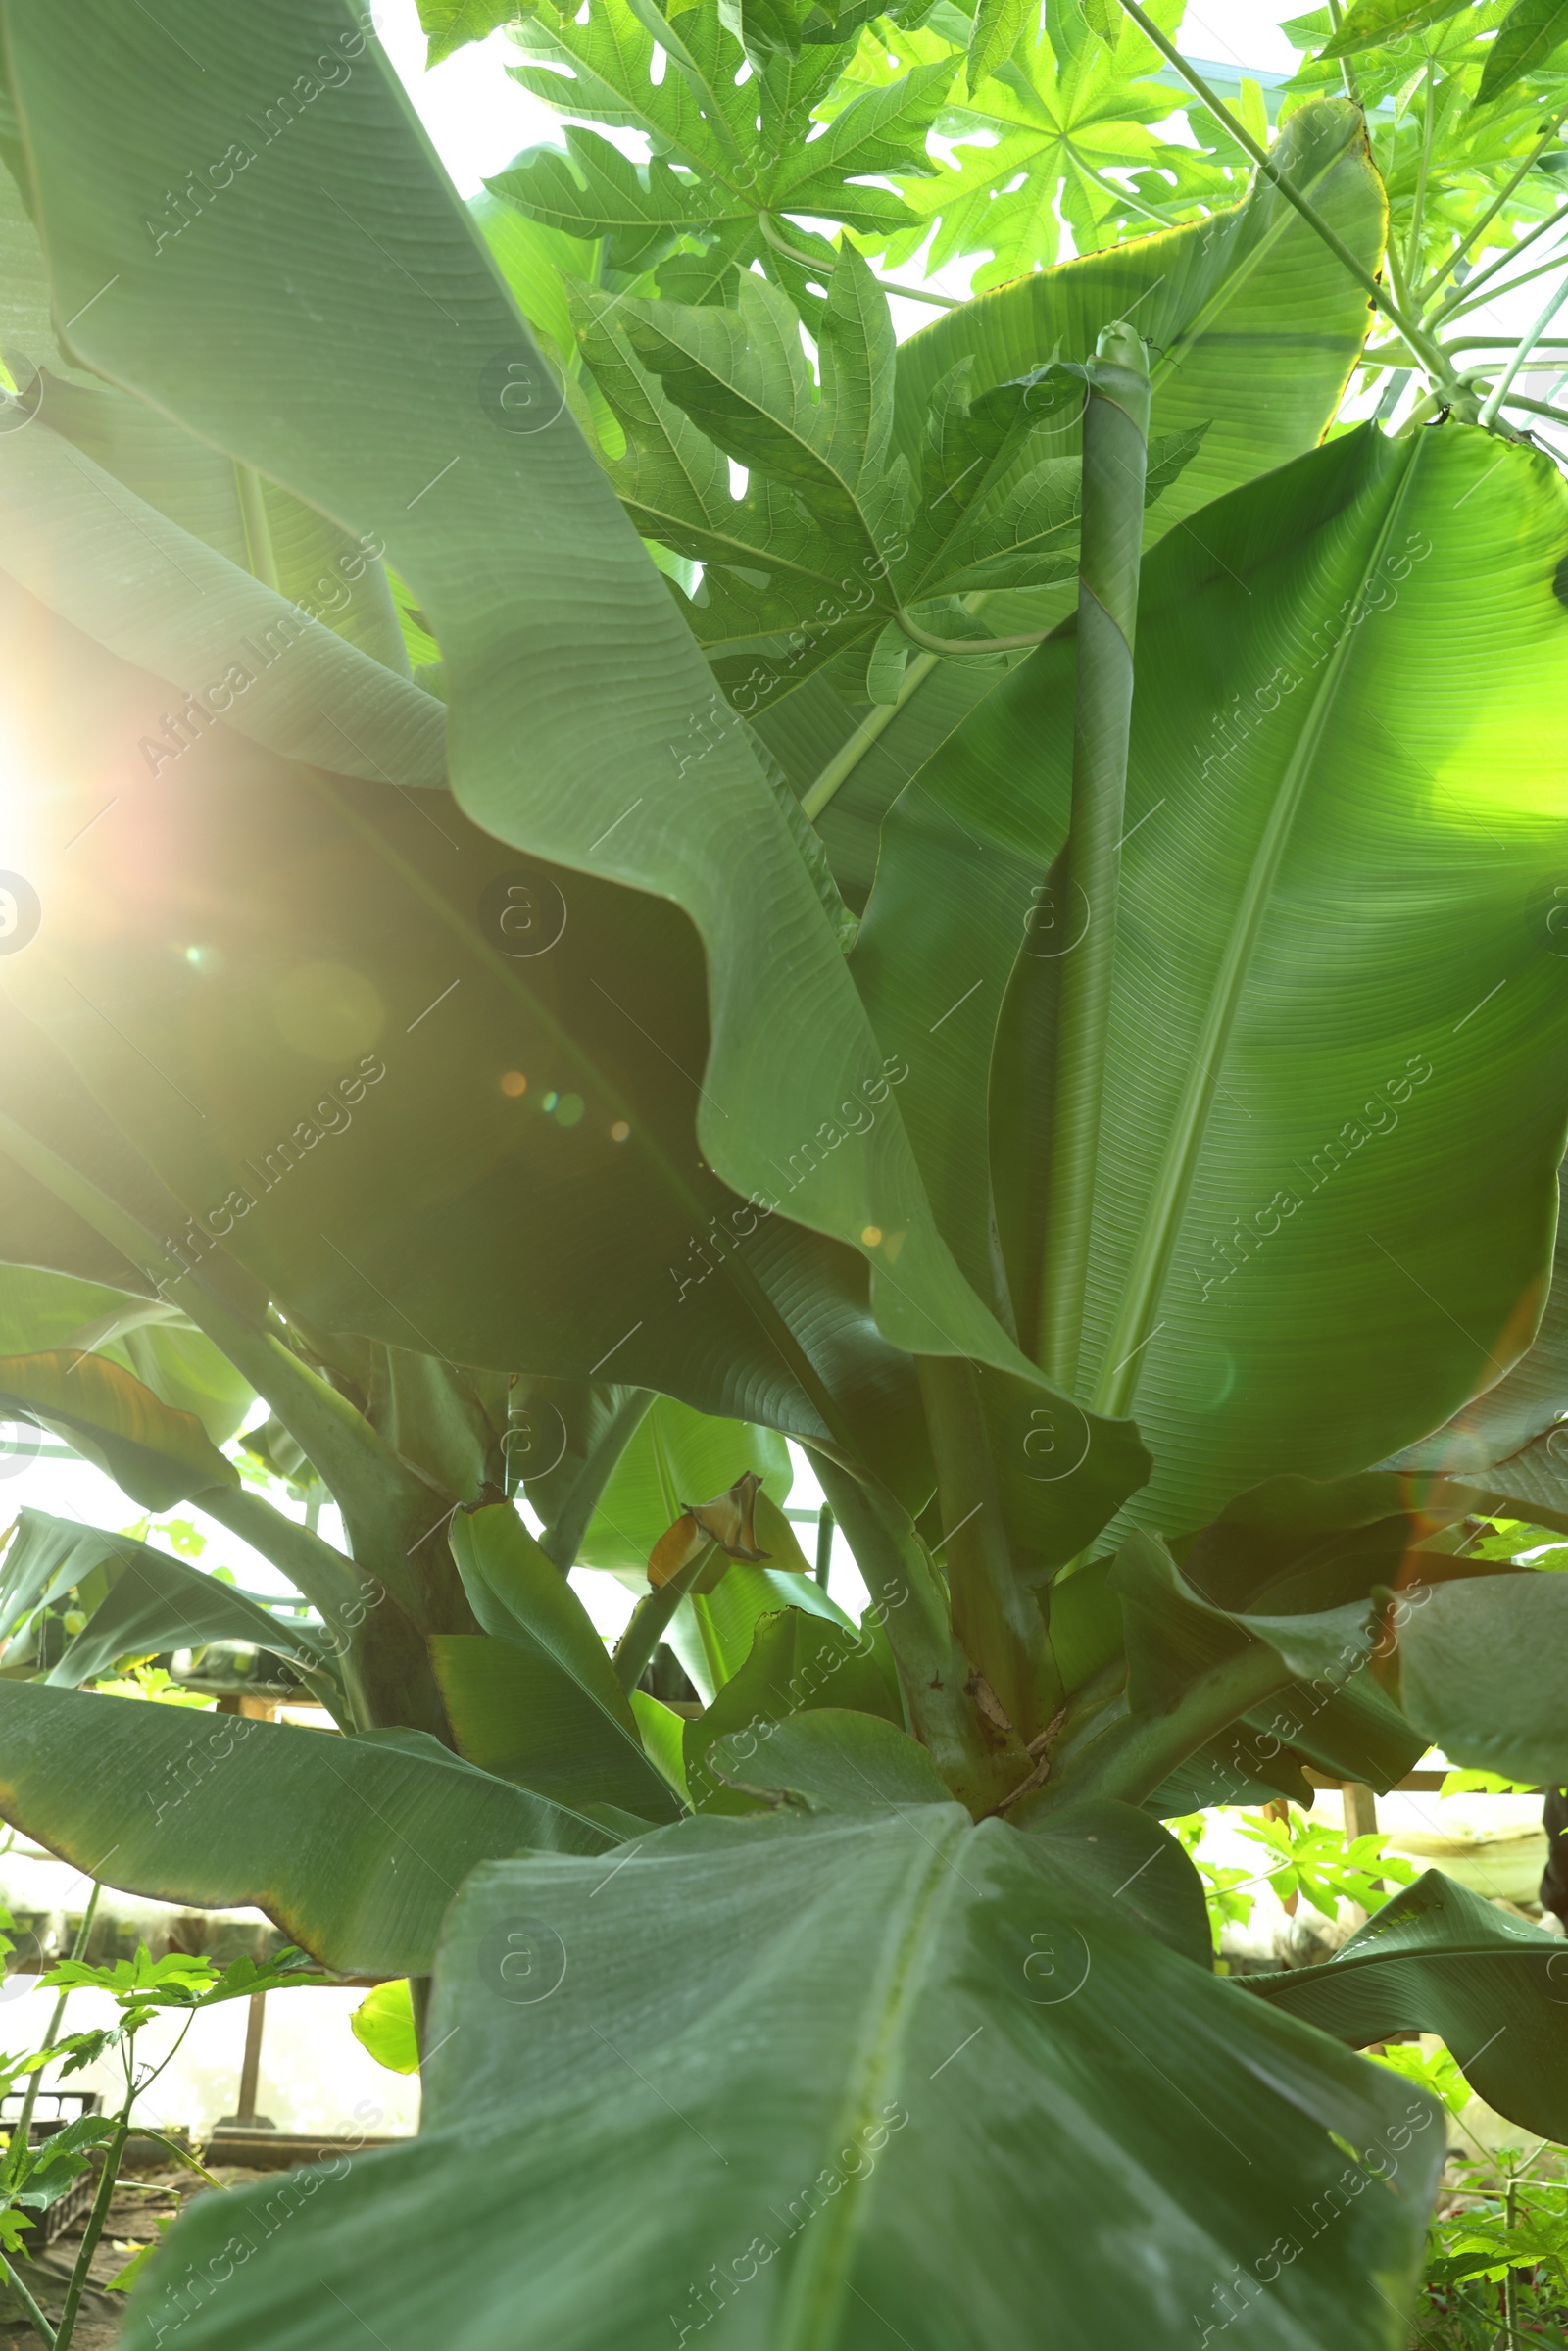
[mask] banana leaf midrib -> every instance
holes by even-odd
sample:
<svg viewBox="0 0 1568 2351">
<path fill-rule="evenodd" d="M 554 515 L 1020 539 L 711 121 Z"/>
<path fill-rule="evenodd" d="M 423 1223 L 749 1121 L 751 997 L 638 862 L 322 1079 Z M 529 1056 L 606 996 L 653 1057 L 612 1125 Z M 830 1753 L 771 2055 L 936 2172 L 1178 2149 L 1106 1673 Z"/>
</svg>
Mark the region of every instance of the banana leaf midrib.
<svg viewBox="0 0 1568 2351">
<path fill-rule="evenodd" d="M 870 1984 L 864 2011 L 870 2031 L 834 2126 L 829 2147 L 858 2143 L 857 2133 L 874 2119 L 878 2094 L 894 2079 L 921 1985 L 923 1953 L 939 1935 L 942 1919 L 954 1900 L 954 1881 L 962 1877 L 953 1852 L 974 1834 L 968 1822 L 955 1820 L 936 1836 L 921 1837 L 931 1858 L 921 1857 L 919 1878 L 904 1915 L 889 1920 L 880 1966 Z M 811 2351 L 832 2337 L 842 2314 L 865 2189 L 865 2180 L 854 2181 L 838 2198 L 829 2227 L 806 2239 L 781 2319 L 777 2351 Z"/>
<path fill-rule="evenodd" d="M 1119 1304 L 1093 1392 L 1094 1409 L 1115 1415 L 1129 1411 L 1144 1366 L 1145 1342 L 1152 1335 L 1220 1084 L 1221 1069 L 1289 836 L 1309 779 L 1313 759 L 1348 667 L 1360 599 L 1375 574 L 1420 464 L 1423 440 L 1409 441 L 1403 468 L 1389 483 L 1387 512 L 1354 577 L 1354 589 L 1342 612 L 1340 634 L 1278 784 L 1247 883 L 1232 918 L 1187 1082 L 1132 1259 L 1121 1280 Z"/>
<path fill-rule="evenodd" d="M 1538 1943 L 1521 1940 L 1514 1946 L 1461 1942 L 1446 1943 L 1440 1948 L 1374 1948 L 1339 1956 L 1311 1967 L 1262 1973 L 1239 1979 L 1249 1989 L 1264 1990 L 1306 1984 L 1326 1984 L 1357 1975 L 1369 1968 L 1390 1970 L 1404 1962 L 1425 1969 L 1447 1962 L 1463 1961 L 1467 1966 L 1480 1961 L 1513 1964 L 1522 1956 L 1549 1964 L 1561 1952 L 1555 1937 Z"/>
</svg>

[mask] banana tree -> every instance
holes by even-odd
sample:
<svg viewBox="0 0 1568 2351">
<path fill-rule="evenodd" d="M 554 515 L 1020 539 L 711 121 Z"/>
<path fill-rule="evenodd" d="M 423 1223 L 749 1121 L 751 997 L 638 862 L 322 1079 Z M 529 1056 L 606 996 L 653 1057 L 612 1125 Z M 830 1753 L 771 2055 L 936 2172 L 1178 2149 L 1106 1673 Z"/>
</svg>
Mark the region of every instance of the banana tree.
<svg viewBox="0 0 1568 2351">
<path fill-rule="evenodd" d="M 11 402 L 0 438 L 6 602 L 30 842 L 7 965 L 0 1249 L 9 1264 L 5 1407 L 64 1433 L 153 1510 L 183 1496 L 267 1555 L 312 1606 L 292 1652 L 345 1735 L 212 1719 L 81 1692 L 113 1656 L 264 1631 L 196 1570 L 28 1516 L 0 1595 L 23 1633 L 66 1592 L 92 1601 L 71 1648 L 0 1683 L 0 1813 L 79 1864 L 182 1902 L 257 1902 L 326 1966 L 432 1982 L 420 2139 L 300 2185 L 193 2214 L 146 2276 L 128 2340 L 335 2344 L 344 2309 L 389 2345 L 488 2341 L 526 2315 L 565 2343 L 682 2341 L 717 2318 L 758 2345 L 1026 2338 L 1045 2300 L 1082 2340 L 1187 2340 L 1246 2313 L 1260 2341 L 1382 2344 L 1416 2265 L 1443 2146 L 1437 2104 L 1350 2051 L 1397 2030 L 1443 2031 L 1478 2089 L 1533 2129 L 1568 2130 L 1556 1942 L 1424 1879 L 1322 1971 L 1217 1981 L 1196 1874 L 1159 1817 L 1258 1789 L 1306 1797 L 1305 1768 L 1391 1786 L 1428 1745 L 1527 1778 L 1568 1774 L 1556 1680 L 1568 1585 L 1472 1546 L 1488 1515 L 1568 1525 L 1543 1447 L 1565 1398 L 1549 1281 L 1565 1119 L 1554 906 L 1564 488 L 1544 453 L 1477 422 L 1325 435 L 1370 326 L 1387 212 L 1349 100 L 1304 106 L 1236 207 L 993 292 L 896 348 L 876 282 L 848 242 L 787 271 L 557 284 L 579 353 L 552 364 L 523 320 L 495 222 L 453 197 L 368 27 L 332 0 L 257 13 L 165 0 L 157 41 L 101 0 L 54 16 L 7 6 Z M 905 651 L 981 680 L 884 818 L 873 887 L 841 873 L 755 726 L 816 662 L 864 696 L 905 691 Z M 103 1352 L 137 1315 L 270 1410 L 258 1454 L 341 1509 L 342 1548 L 250 1491 L 160 1355 Z M 768 1496 L 782 1437 L 807 1446 L 872 1597 L 858 1627 L 809 1580 Z M 724 22 L 637 16 L 715 140 L 744 56 Z M 647 1558 L 660 1581 L 612 1658 L 565 1571 Z M 774 85 L 856 24 L 746 18 Z M 649 1640 L 680 1613 L 700 1712 L 639 1689 Z M 649 166 L 672 258 L 701 262 L 716 216 Z"/>
</svg>

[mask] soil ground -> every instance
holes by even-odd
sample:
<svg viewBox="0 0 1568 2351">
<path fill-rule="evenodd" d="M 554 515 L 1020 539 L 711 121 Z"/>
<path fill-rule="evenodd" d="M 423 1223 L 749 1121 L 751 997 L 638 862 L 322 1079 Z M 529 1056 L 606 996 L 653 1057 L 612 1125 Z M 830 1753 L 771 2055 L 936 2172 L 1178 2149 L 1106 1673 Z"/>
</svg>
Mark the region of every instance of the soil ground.
<svg viewBox="0 0 1568 2351">
<path fill-rule="evenodd" d="M 157 2238 L 156 2221 L 172 2216 L 206 2185 L 197 2175 L 182 2168 L 141 2174 L 137 2186 L 117 2185 L 105 2230 L 93 2260 L 71 2351 L 111 2351 L 123 2318 L 126 2296 L 106 2291 L 109 2280 L 126 2266 L 136 2248 Z M 82 2240 L 86 2215 L 32 2259 L 17 2259 L 18 2270 L 50 2322 L 57 2320 Z M 16 2297 L 0 2286 L 0 2351 L 41 2351 L 39 2335 L 23 2315 Z M 252 2183 L 259 2175 L 250 2170 L 217 2166 L 215 2176 L 224 2187 Z"/>
</svg>

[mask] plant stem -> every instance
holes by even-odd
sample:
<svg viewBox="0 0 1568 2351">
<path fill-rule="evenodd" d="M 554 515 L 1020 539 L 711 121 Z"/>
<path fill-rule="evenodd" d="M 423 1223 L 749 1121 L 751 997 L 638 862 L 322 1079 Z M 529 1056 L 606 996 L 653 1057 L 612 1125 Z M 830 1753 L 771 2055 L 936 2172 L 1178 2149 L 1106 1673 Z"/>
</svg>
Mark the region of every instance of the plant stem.
<svg viewBox="0 0 1568 2351">
<path fill-rule="evenodd" d="M 966 1655 L 985 1676 L 1020 1739 L 1026 1743 L 1042 1727 L 1038 1670 L 1047 1649 L 1045 1624 L 1038 1605 L 1014 1574 L 973 1367 L 962 1357 L 918 1356 L 915 1361 L 937 1473 L 940 1513 L 950 1532 L 936 1547 L 947 1551 L 953 1626 Z"/>
<path fill-rule="evenodd" d="M 1476 297 L 1475 301 L 1463 300 L 1445 316 L 1455 320 L 1487 307 L 1495 300 L 1507 297 L 1539 277 L 1562 267 L 1568 256 L 1559 251 L 1524 272 L 1520 276 Z"/>
<path fill-rule="evenodd" d="M 898 626 L 913 642 L 925 650 L 944 658 L 988 655 L 1035 648 L 1053 631 L 1037 631 L 1004 637 L 964 639 L 946 638 L 926 631 L 901 607 L 895 614 Z"/>
<path fill-rule="evenodd" d="M 689 1561 L 637 1603 L 612 1655 L 612 1668 L 623 1690 L 629 1691 L 635 1688 L 680 1603 L 711 1558 L 716 1545 L 710 1541 Z"/>
<path fill-rule="evenodd" d="M 1490 426 L 1502 407 L 1515 379 L 1544 331 L 1568 299 L 1568 273 L 1554 292 L 1533 325 L 1519 343 L 1503 374 L 1483 405 L 1479 420 L 1483 426 Z"/>
<path fill-rule="evenodd" d="M 964 307 L 962 299 L 945 295 L 930 289 L 908 287 L 890 280 L 879 280 L 886 292 L 946 309 L 955 309 Z"/>
<path fill-rule="evenodd" d="M 1313 205 L 1299 192 L 1223 102 L 1135 0 L 1120 0 L 1120 5 L 1212 113 L 1367 293 L 1374 306 L 1392 320 L 1419 355 L 1423 365 L 1442 382 L 1452 380 L 1441 347 L 1406 318 Z"/>
<path fill-rule="evenodd" d="M 30 2076 L 21 2114 L 14 2128 L 4 2175 L 6 2181 L 15 2180 L 29 2144 L 31 2123 L 44 2068 L 38 2066 Z M 79 1961 L 84 1957 L 101 1889 L 99 1883 L 95 1881 L 70 1953 L 71 1961 Z M 52 2051 L 56 2044 L 70 1993 L 69 1989 L 60 1991 L 42 2045 L 43 2052 Z"/>
<path fill-rule="evenodd" d="M 1429 60 L 1424 78 L 1424 100 L 1422 143 L 1412 209 L 1411 224 L 1405 250 L 1404 278 L 1406 289 L 1413 288 L 1417 281 L 1435 116 L 1435 67 Z"/>
<path fill-rule="evenodd" d="M 808 820 L 814 822 L 876 741 L 937 665 L 939 655 L 924 653 L 908 664 L 896 702 L 879 706 L 866 716 L 822 768 L 801 800 L 802 808 Z M 990 591 L 976 591 L 963 599 L 964 609 L 973 614 L 984 606 Z"/>
<path fill-rule="evenodd" d="M 1362 108 L 1363 102 L 1359 86 L 1349 56 L 1342 56 L 1339 61 L 1346 94 L 1354 105 Z M 1337 36 L 1343 28 L 1344 18 L 1340 0 L 1329 0 L 1329 11 L 1334 31 Z"/>
<path fill-rule="evenodd" d="M 77 2255 L 56 2335 L 57 2351 L 68 2351 L 86 2282 L 90 2264 L 104 2230 L 118 2176 L 118 2169 L 130 2130 L 130 2118 L 135 2092 L 130 2090 L 118 2120 L 115 2134 L 107 2144 L 101 2176 L 81 2246 Z"/>
<path fill-rule="evenodd" d="M 1434 328 L 1439 327 L 1450 317 L 1472 306 L 1477 295 L 1543 236 L 1568 219 L 1568 205 L 1564 205 L 1516 241 L 1495 261 L 1474 274 L 1455 290 L 1434 315 L 1431 321 Z"/>
<path fill-rule="evenodd" d="M 1105 1035 L 1113 974 L 1140 572 L 1151 390 L 1145 347 L 1129 326 L 1105 328 L 1091 367 L 1085 412 L 1075 719 L 1070 826 L 1065 863 L 1066 924 L 1077 942 L 1062 958 L 1047 1190 L 1047 1229 L 1037 1357 L 1049 1380 L 1070 1394 L 1077 1376 L 1101 1122 Z"/>
<path fill-rule="evenodd" d="M 235 461 L 234 472 L 250 569 L 254 577 L 275 592 L 279 592 L 279 576 L 270 523 L 266 509 L 264 483 L 254 469 Z"/>
<path fill-rule="evenodd" d="M 1172 1771 L 1200 1747 L 1292 1679 L 1290 1670 L 1274 1650 L 1255 1642 L 1190 1685 L 1167 1710 L 1157 1714 L 1128 1714 L 1119 1718 L 1054 1775 L 1047 1789 L 1050 1802 L 1094 1795 L 1139 1804 L 1157 1789 Z"/>
<path fill-rule="evenodd" d="M 829 274 L 834 265 L 834 257 L 830 251 L 826 257 L 807 254 L 794 247 L 782 236 L 767 211 L 760 211 L 757 216 L 758 224 L 765 242 L 783 257 L 823 276 Z"/>
<path fill-rule="evenodd" d="M 1501 351 L 1511 349 L 1516 341 L 1512 334 L 1496 333 L 1488 335 L 1474 335 L 1453 338 L 1446 347 L 1452 353 L 1474 350 Z M 1568 351 L 1568 338 L 1540 336 L 1536 339 L 1535 349 L 1561 352 Z M 1465 369 L 1466 376 L 1473 373 L 1474 369 Z"/>
<path fill-rule="evenodd" d="M 1417 292 L 1423 308 L 1446 276 L 1454 269 L 1501 210 L 1560 129 L 1564 117 L 1561 113 L 1550 123 L 1537 144 L 1487 211 L 1450 255 Z"/>
<path fill-rule="evenodd" d="M 52 2348 L 57 2342 L 56 2331 L 17 2272 L 4 2258 L 0 2256 L 0 2280 L 14 2293 L 22 2304 L 28 2320 Z"/>
<path fill-rule="evenodd" d="M 1006 1792 L 1006 1776 L 999 1773 L 966 1683 L 968 1665 L 954 1640 L 946 1602 L 929 1558 L 908 1517 L 891 1495 L 875 1492 L 825 1454 L 807 1446 L 808 1456 L 884 1623 L 899 1670 L 912 1734 L 928 1748 L 945 1783 L 978 1819 Z"/>
<path fill-rule="evenodd" d="M 824 1502 L 818 1511 L 816 1550 L 814 1565 L 815 1579 L 824 1592 L 829 1586 L 832 1549 L 832 1542 L 835 1522 L 831 1507 Z"/>
<path fill-rule="evenodd" d="M 1560 423 L 1568 424 L 1568 412 L 1551 404 L 1516 393 L 1509 393 L 1509 405 L 1545 417 Z"/>
</svg>

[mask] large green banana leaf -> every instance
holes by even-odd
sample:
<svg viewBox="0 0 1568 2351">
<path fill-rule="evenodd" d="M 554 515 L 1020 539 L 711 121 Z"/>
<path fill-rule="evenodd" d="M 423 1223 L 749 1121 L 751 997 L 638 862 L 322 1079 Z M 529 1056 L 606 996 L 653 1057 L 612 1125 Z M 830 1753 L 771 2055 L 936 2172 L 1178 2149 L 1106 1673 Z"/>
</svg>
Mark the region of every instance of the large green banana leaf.
<svg viewBox="0 0 1568 2351">
<path fill-rule="evenodd" d="M 440 1921 L 468 1872 L 481 1860 L 536 1848 L 600 1853 L 618 1840 L 599 1824 L 465 1764 L 424 1734 L 409 1731 L 347 1736 L 0 1681 L 0 1816 L 75 1867 L 126 1891 L 202 1907 L 257 1906 L 322 1963 L 344 1973 L 399 1975 L 428 1973 Z"/>
<path fill-rule="evenodd" d="M 1559 1170 L 1558 1216 L 1549 1294 L 1532 1343 L 1504 1376 L 1468 1402 L 1445 1426 L 1402 1450 L 1394 1464 L 1399 1469 L 1441 1471 L 1481 1480 L 1497 1491 L 1518 1489 L 1519 1498 L 1552 1504 L 1551 1493 L 1527 1494 L 1518 1483 L 1522 1468 L 1543 1468 L 1542 1452 L 1550 1446 L 1549 1431 L 1568 1410 L 1568 1218 L 1562 1211 L 1568 1175 Z M 1564 952 L 1558 905 L 1545 917 L 1555 954 Z M 1544 1436 L 1547 1447 L 1537 1449 L 1532 1441 Z M 1505 1479 L 1499 1467 L 1508 1463 Z"/>
<path fill-rule="evenodd" d="M 254 1392 L 217 1348 L 171 1307 L 88 1282 L 21 1265 L 0 1265 L 0 1356 L 38 1354 L 69 1347 L 74 1354 L 86 1348 L 134 1374 L 164 1404 L 195 1414 L 215 1445 L 222 1445 L 241 1426 L 254 1400 Z M 0 1229 L 11 1230 L 0 1212 Z"/>
<path fill-rule="evenodd" d="M 1499 1578 L 1469 1579 L 1435 1590 L 1401 1629 L 1394 1668 L 1399 1705 L 1411 1722 L 1457 1763 L 1556 1786 L 1568 1781 L 1568 1708 L 1564 1695 L 1564 1659 L 1568 1652 L 1568 1578 L 1559 1572 L 1528 1572 Z"/>
<path fill-rule="evenodd" d="M 40 418 L 29 428 L 0 433 L 0 516 L 8 572 L 98 641 L 176 685 L 168 708 L 177 712 L 188 694 L 183 726 L 165 710 L 139 745 L 141 763 L 154 768 L 181 757 L 187 736 L 213 723 L 214 716 L 297 759 L 392 784 L 439 787 L 444 783 L 446 712 L 436 700 L 167 516 Z"/>
<path fill-rule="evenodd" d="M 541 1546 L 564 1573 L 577 1561 L 582 1539 L 617 1462 L 652 1402 L 651 1393 L 628 1385 L 529 1379 L 517 1381 L 510 1392 L 505 1464 L 511 1488 L 520 1487 L 542 1522 Z"/>
<path fill-rule="evenodd" d="M 12 174 L 22 159 L 8 143 L 0 178 L 0 342 L 15 380 L 24 387 L 21 413 L 7 416 L 10 435 L 39 416 L 131 492 L 184 530 L 194 533 L 232 563 L 247 566 L 353 645 L 407 679 L 410 665 L 383 566 L 375 554 L 278 487 L 240 473 L 229 459 L 152 409 L 74 367 L 62 355 L 51 317 L 47 276 L 36 229 Z M 113 518 L 102 497 L 97 508 L 104 522 Z"/>
<path fill-rule="evenodd" d="M 238 1485 L 238 1471 L 213 1445 L 197 1415 L 169 1406 L 130 1372 L 95 1353 L 62 1349 L 33 1355 L 0 1358 L 0 1409 L 22 1413 L 67 1441 L 147 1509 L 162 1510 L 212 1488 Z"/>
<path fill-rule="evenodd" d="M 1241 1487 L 1289 1468 L 1337 1475 L 1413 1439 L 1501 1373 L 1528 1341 L 1544 1298 L 1566 1103 L 1541 1055 L 1564 1018 L 1548 918 L 1561 836 L 1553 714 L 1568 684 L 1568 615 L 1554 591 L 1568 494 L 1545 457 L 1453 424 L 1392 443 L 1370 429 L 1347 436 L 1206 510 L 1199 530 L 1172 533 L 1144 564 L 1114 995 L 1103 1052 L 1104 1092 L 1080 1380 L 1084 1403 L 1137 1414 L 1159 1470 L 1133 1507 L 1142 1522 L 1195 1528 Z M 1044 646 L 968 718 L 895 808 L 854 964 L 884 1044 L 911 1057 L 904 1109 L 944 1232 L 977 1285 L 989 1273 L 988 1071 L 998 1217 L 1017 1327 L 1032 1345 L 1040 1284 L 1054 972 L 1082 922 L 1051 896 L 1066 820 L 1075 643 L 1070 630 Z"/>
<path fill-rule="evenodd" d="M 393 2351 L 479 2351 L 522 2333 L 569 2351 L 666 2351 L 711 2323 L 746 2351 L 953 2351 L 972 2345 L 1179 2343 L 1242 2311 L 1257 2346 L 1384 2351 L 1414 2276 L 1443 2152 L 1440 2108 L 1424 2094 L 1243 1997 L 1138 1928 L 1021 1834 L 937 1804 L 865 1820 L 688 1823 L 640 1841 L 624 1868 L 544 1858 L 478 1872 L 453 1910 L 438 1962 L 420 2139 L 332 2174 L 269 2240 L 265 2188 L 199 2203 L 139 2288 L 125 2351 L 148 2351 L 176 2317 L 189 2351 L 257 2338 L 275 2351 L 335 2351 L 354 2330 Z M 176 2300 L 181 2281 L 227 2243 L 212 2293 Z"/>
<path fill-rule="evenodd" d="M 1246 1990 L 1357 2047 L 1408 2030 L 1435 2033 L 1444 2039 L 1477 2093 L 1512 2121 L 1552 2140 L 1568 2135 L 1568 2038 L 1564 2033 L 1564 2009 L 1568 2004 L 1568 1955 L 1561 1941 L 1434 1870 L 1395 1895 L 1362 1926 L 1331 1960 L 1315 1967 L 1239 1980 Z"/>
<path fill-rule="evenodd" d="M 697 1162 L 689 1078 L 707 1053 L 702 970 L 690 929 L 656 900 L 517 860 L 444 803 L 439 834 L 414 798 L 311 776 L 255 745 L 207 737 L 125 796 L 143 836 L 169 845 L 140 878 L 135 930 L 106 929 L 101 908 L 120 893 L 125 849 L 100 795 L 161 707 L 163 692 L 23 601 L 9 604 L 48 718 L 39 756 L 52 832 L 81 836 L 50 891 L 48 924 L 7 973 L 12 1004 L 26 1000 L 102 1098 L 97 1108 L 66 1059 L 8 1018 L 9 1109 L 79 1166 L 88 1151 L 119 1199 L 134 1137 L 172 1190 L 151 1178 L 126 1202 L 159 1245 L 153 1277 L 177 1298 L 180 1271 L 248 1267 L 307 1326 L 356 1332 L 463 1362 L 655 1380 L 703 1409 L 772 1422 L 868 1460 L 918 1504 L 926 1490 L 910 1368 L 869 1317 L 864 1262 L 843 1247 L 740 1200 Z M 95 1274 L 97 1238 L 72 1222 L 28 1223 L 25 1192 L 0 1215 L 3 1253 Z M 514 882 L 564 924 L 540 956 L 510 960 L 495 911 Z M 548 1467 L 557 1421 L 542 1405 L 516 1463 L 526 1479 L 535 1438 Z M 149 1278 L 125 1264 L 122 1284 L 146 1288 Z"/>
<path fill-rule="evenodd" d="M 26 1509 L 21 1511 L 0 1571 L 0 1634 L 5 1638 L 7 1672 L 17 1664 L 17 1636 L 35 1611 L 74 1590 L 88 1620 L 45 1676 L 51 1685 L 74 1689 L 110 1671 L 117 1660 L 175 1647 L 196 1648 L 215 1641 L 236 1641 L 268 1649 L 292 1661 L 313 1684 L 342 1705 L 322 1628 L 279 1621 L 233 1587 L 143 1543 Z"/>
<path fill-rule="evenodd" d="M 576 1593 L 508 1505 L 493 1505 L 471 1513 L 459 1510 L 450 1523 L 452 1548 L 482 1635 L 438 1635 L 431 1643 L 459 1748 L 469 1760 L 549 1797 L 576 1805 L 607 1801 L 645 1818 L 667 1821 L 678 1809 L 663 1779 L 646 1757 L 633 1713 L 593 1624 Z"/>
<path fill-rule="evenodd" d="M 836 1109 L 881 1079 L 880 1058 L 806 865 L 756 758 L 714 699 L 703 661 L 565 409 L 473 225 L 441 176 L 378 46 L 338 0 L 305 0 L 285 17 L 172 0 L 156 56 L 110 0 L 93 0 L 66 21 L 8 12 L 9 55 L 57 303 L 91 364 L 313 505 L 379 537 L 417 596 L 445 656 L 453 792 L 465 809 L 520 851 L 643 889 L 685 909 L 707 953 L 712 1036 L 696 1121 L 704 1156 L 742 1193 L 770 1187 Z M 888 1337 L 912 1349 L 963 1352 L 1026 1378 L 1021 1358 L 959 1276 L 932 1224 L 897 1108 L 884 1108 L 826 1157 L 791 1209 L 799 1221 L 850 1245 L 871 1268 L 872 1309 Z M 189 155 L 236 148 L 233 173 L 184 225 L 149 236 Z M 787 997 L 804 1050 L 769 1065 L 752 1051 L 759 1024 Z M 539 429 L 516 432 L 497 389 L 526 379 L 538 393 Z M 683 772 L 680 750 L 705 719 L 714 731 Z M 614 643 L 617 680 L 605 691 L 600 650 Z M 236 141 L 247 113 L 269 126 Z M 334 64 L 302 75 L 305 51 Z M 278 129 L 277 91 L 295 93 Z"/>
</svg>

